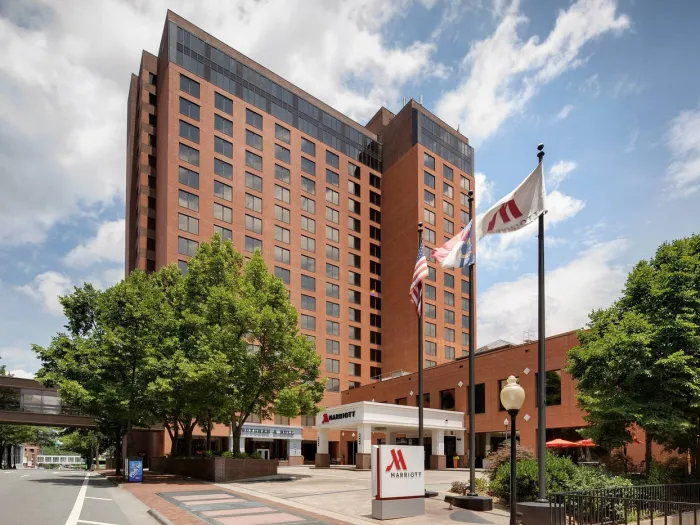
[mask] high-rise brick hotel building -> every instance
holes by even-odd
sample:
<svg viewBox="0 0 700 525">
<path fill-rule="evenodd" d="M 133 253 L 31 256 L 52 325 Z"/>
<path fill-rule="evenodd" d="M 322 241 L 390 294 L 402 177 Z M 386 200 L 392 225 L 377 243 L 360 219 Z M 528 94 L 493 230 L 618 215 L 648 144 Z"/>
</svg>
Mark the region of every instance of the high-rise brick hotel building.
<svg viewBox="0 0 700 525">
<path fill-rule="evenodd" d="M 328 380 L 323 404 L 327 407 L 360 400 L 415 405 L 416 399 L 408 385 L 415 381 L 417 320 L 408 292 L 417 252 L 417 222 L 424 221 L 426 252 L 453 236 L 468 223 L 467 191 L 474 188 L 474 151 L 466 138 L 412 99 L 396 115 L 382 106 L 366 125 L 361 125 L 168 10 L 158 56 L 143 51 L 138 74 L 132 75 L 128 99 L 126 222 L 126 270 L 151 271 L 174 262 L 184 270 L 199 245 L 218 233 L 246 255 L 260 249 L 270 270 L 287 284 L 292 302 L 299 311 L 300 331 L 314 342 Z M 427 402 L 431 408 L 466 411 L 468 338 L 469 330 L 469 296 L 474 287 L 460 271 L 444 270 L 429 260 L 430 274 L 425 290 L 425 357 Z M 477 360 L 477 422 L 481 457 L 503 436 L 505 414 L 497 405 L 499 381 L 511 374 L 518 375 L 530 396 L 530 420 L 521 424 L 521 441 L 534 445 L 537 425 L 534 400 L 536 352 L 527 344 L 512 348 L 483 349 Z M 277 416 L 274 421 L 248 422 L 240 448 L 296 463 L 314 460 L 318 443 L 313 416 L 292 419 Z M 568 333 L 549 342 L 554 402 L 547 425 L 554 428 L 583 426 L 570 378 L 561 372 L 566 350 L 575 344 L 575 335 Z M 330 431 L 329 456 L 353 463 L 357 444 L 354 431 Z M 228 429 L 221 425 L 214 431 L 216 449 L 228 449 Z M 170 450 L 167 432 L 149 445 L 151 455 Z M 454 449 L 456 437 L 445 434 L 443 455 Z M 373 434 L 373 442 L 385 436 Z"/>
</svg>

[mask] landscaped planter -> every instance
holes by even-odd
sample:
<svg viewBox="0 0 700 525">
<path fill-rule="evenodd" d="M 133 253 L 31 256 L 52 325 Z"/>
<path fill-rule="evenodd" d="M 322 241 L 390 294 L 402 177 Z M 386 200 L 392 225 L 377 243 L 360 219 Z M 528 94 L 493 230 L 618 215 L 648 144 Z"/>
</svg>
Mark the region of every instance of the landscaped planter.
<svg viewBox="0 0 700 525">
<path fill-rule="evenodd" d="M 158 457 L 151 459 L 151 471 L 169 474 L 180 475 L 213 482 L 226 482 L 268 476 L 277 474 L 278 460 L 250 459 L 229 459 L 221 457 L 203 458 L 176 458 Z"/>
</svg>

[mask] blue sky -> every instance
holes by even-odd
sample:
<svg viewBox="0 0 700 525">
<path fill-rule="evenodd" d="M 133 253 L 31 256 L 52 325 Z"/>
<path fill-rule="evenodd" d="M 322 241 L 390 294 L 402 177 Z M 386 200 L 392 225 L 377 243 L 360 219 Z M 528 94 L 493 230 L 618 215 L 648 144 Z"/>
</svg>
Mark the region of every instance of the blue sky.
<svg viewBox="0 0 700 525">
<path fill-rule="evenodd" d="M 168 7 L 363 124 L 382 105 L 398 112 L 404 97 L 422 98 L 425 106 L 469 137 L 476 149 L 477 194 L 481 211 L 517 185 L 534 168 L 537 143 L 545 143 L 548 193 L 547 238 L 547 330 L 549 334 L 582 327 L 591 309 L 608 306 L 618 295 L 630 268 L 638 259 L 650 257 L 659 243 L 694 233 L 700 221 L 700 70 L 695 66 L 700 45 L 700 3 L 689 0 L 660 3 L 635 0 L 522 1 L 350 0 L 341 3 L 307 0 L 206 2 L 0 0 L 0 32 L 8 44 L 0 58 L 0 354 L 8 369 L 21 375 L 33 373 L 38 366 L 29 345 L 45 345 L 64 322 L 56 297 L 86 280 L 108 287 L 122 276 L 126 98 L 130 72 L 137 71 L 141 48 L 156 52 Z M 536 240 L 532 227 L 514 234 L 486 239 L 478 244 L 478 342 L 483 344 L 500 337 L 519 343 L 527 332 L 536 336 Z"/>
</svg>

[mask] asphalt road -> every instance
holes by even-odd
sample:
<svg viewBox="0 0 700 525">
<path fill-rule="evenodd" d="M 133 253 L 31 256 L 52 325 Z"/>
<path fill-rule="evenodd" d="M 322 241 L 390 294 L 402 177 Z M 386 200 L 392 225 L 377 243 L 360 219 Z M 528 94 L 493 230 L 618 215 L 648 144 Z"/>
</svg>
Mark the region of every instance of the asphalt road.
<svg viewBox="0 0 700 525">
<path fill-rule="evenodd" d="M 145 513 L 147 508 L 129 493 L 115 486 L 103 477 L 93 474 L 87 477 L 85 471 L 19 469 L 15 470 L 0 470 L 0 524 L 6 525 L 151 525 L 157 522 Z"/>
</svg>

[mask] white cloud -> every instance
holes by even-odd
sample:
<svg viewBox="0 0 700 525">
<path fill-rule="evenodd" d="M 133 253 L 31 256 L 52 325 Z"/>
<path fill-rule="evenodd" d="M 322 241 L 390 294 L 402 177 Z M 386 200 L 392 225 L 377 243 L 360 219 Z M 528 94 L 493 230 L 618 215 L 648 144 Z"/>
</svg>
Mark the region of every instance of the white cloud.
<svg viewBox="0 0 700 525">
<path fill-rule="evenodd" d="M 9 373 L 19 377 L 33 377 L 33 373 L 25 371 L 28 369 L 36 369 L 38 366 L 38 361 L 35 354 L 31 349 L 31 345 L 27 344 L 25 347 L 16 345 L 0 347 L 0 366 L 4 365 Z"/>
<path fill-rule="evenodd" d="M 546 334 L 550 335 L 581 328 L 586 324 L 589 314 L 593 309 L 607 307 L 619 296 L 627 275 L 627 268 L 619 262 L 618 258 L 627 246 L 623 239 L 596 244 L 575 255 L 571 261 L 546 272 L 545 280 L 546 300 Z M 500 338 L 514 342 L 521 342 L 524 331 L 530 330 L 537 334 L 537 300 L 538 280 L 536 274 L 525 274 L 512 281 L 497 283 L 477 297 L 479 346 Z"/>
<path fill-rule="evenodd" d="M 24 370 L 11 370 L 10 369 L 9 374 L 15 377 L 20 378 L 33 379 L 35 374 Z"/>
<path fill-rule="evenodd" d="M 96 263 L 105 262 L 123 262 L 125 255 L 125 219 L 120 219 L 115 221 L 105 222 L 99 225 L 96 235 L 72 249 L 64 258 L 64 262 L 69 266 L 76 267 L 85 267 Z"/>
<path fill-rule="evenodd" d="M 586 61 L 580 57 L 580 52 L 587 43 L 609 32 L 619 33 L 630 27 L 630 19 L 626 16 L 617 14 L 615 0 L 579 0 L 558 14 L 554 27 L 543 41 L 534 35 L 524 42 L 519 38 L 518 29 L 529 21 L 519 10 L 519 2 L 515 0 L 510 4 L 494 33 L 485 39 L 473 43 L 462 64 L 468 72 L 467 78 L 454 89 L 444 94 L 437 104 L 437 114 L 447 121 L 458 120 L 472 139 L 484 139 L 495 133 L 504 121 L 523 110 L 529 100 L 537 93 L 538 89 L 567 71 L 580 66 Z"/>
<path fill-rule="evenodd" d="M 631 130 L 629 136 L 627 144 L 625 148 L 625 153 L 630 153 L 636 149 L 636 144 L 639 134 L 640 130 L 638 126 L 637 126 Z"/>
<path fill-rule="evenodd" d="M 646 85 L 630 80 L 627 75 L 624 75 L 615 85 L 613 89 L 613 97 L 617 98 L 620 95 L 638 95 L 645 89 Z"/>
<path fill-rule="evenodd" d="M 496 183 L 487 179 L 486 175 L 482 172 L 476 172 L 475 177 L 475 200 L 477 209 L 480 207 L 488 206 L 494 199 L 493 191 Z"/>
<path fill-rule="evenodd" d="M 670 163 L 666 171 L 667 193 L 672 197 L 686 197 L 695 193 L 700 189 L 700 107 L 694 109 L 681 111 L 677 116 L 670 121 L 666 135 L 666 145 L 670 153 Z"/>
<path fill-rule="evenodd" d="M 125 278 L 125 271 L 123 266 L 118 266 L 120 267 L 111 268 L 89 276 L 83 280 L 92 284 L 95 288 L 104 290 L 119 282 Z"/>
<path fill-rule="evenodd" d="M 568 105 L 563 106 L 561 110 L 559 111 L 554 120 L 557 121 L 566 119 L 571 112 L 574 108 L 574 106 L 570 104 L 566 104 Z"/>
<path fill-rule="evenodd" d="M 290 0 L 285 2 L 249 0 L 188 2 L 184 0 L 137 2 L 122 0 L 74 0 L 68 3 L 57 0 L 21 0 L 0 3 L 0 33 L 3 37 L 3 51 L 0 55 L 0 161 L 3 189 L 0 193 L 0 244 L 42 243 L 53 226 L 62 221 L 112 205 L 122 206 L 124 195 L 126 104 L 130 74 L 137 71 L 142 49 L 157 52 L 167 8 L 171 8 L 240 51 L 354 118 L 366 120 L 382 105 L 397 105 L 404 85 L 435 74 L 445 74 L 445 68 L 432 62 L 436 44 L 418 41 L 402 46 L 383 37 L 385 26 L 405 13 L 407 0 L 392 3 L 369 0 L 351 0 L 337 3 L 318 0 Z"/>
<path fill-rule="evenodd" d="M 599 79 L 599 75 L 596 73 L 587 78 L 580 84 L 579 89 L 582 93 L 587 93 L 595 97 L 600 96 L 601 90 Z"/>
<path fill-rule="evenodd" d="M 58 298 L 69 293 L 73 290 L 73 282 L 68 276 L 54 271 L 48 271 L 36 276 L 30 283 L 15 288 L 25 294 L 41 305 L 44 310 L 55 315 L 62 315 L 63 309 L 59 302 Z"/>
<path fill-rule="evenodd" d="M 577 163 L 572 161 L 566 161 L 560 160 L 551 167 L 549 172 L 548 183 L 556 189 L 562 181 L 566 179 L 570 173 L 574 171 L 577 167 Z"/>
</svg>

